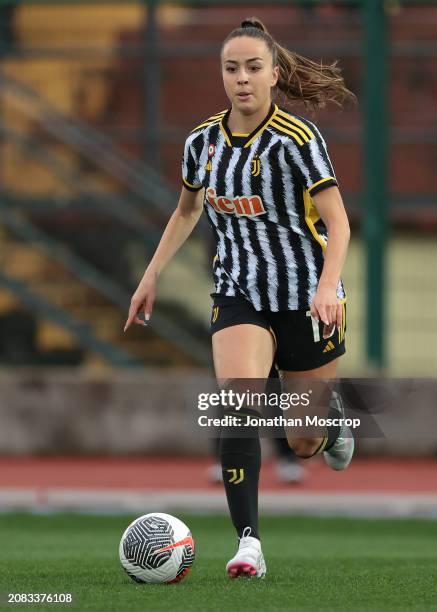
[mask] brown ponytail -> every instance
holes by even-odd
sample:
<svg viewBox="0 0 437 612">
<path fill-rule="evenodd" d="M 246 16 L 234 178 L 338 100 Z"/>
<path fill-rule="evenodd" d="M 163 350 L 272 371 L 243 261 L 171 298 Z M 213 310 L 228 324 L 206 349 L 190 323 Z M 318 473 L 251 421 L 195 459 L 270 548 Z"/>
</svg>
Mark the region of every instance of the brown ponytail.
<svg viewBox="0 0 437 612">
<path fill-rule="evenodd" d="M 306 108 L 320 109 L 324 107 L 329 100 L 342 108 L 344 101 L 358 102 L 356 96 L 346 87 L 341 73 L 341 69 L 337 67 L 338 60 L 330 65 L 319 64 L 283 47 L 275 41 L 261 21 L 253 16 L 242 21 L 240 27 L 233 30 L 225 39 L 222 46 L 222 50 L 228 41 L 237 37 L 246 36 L 263 40 L 271 53 L 273 66 L 279 66 L 279 76 L 276 88 L 282 95 L 285 102 L 295 100 L 303 102 Z"/>
</svg>

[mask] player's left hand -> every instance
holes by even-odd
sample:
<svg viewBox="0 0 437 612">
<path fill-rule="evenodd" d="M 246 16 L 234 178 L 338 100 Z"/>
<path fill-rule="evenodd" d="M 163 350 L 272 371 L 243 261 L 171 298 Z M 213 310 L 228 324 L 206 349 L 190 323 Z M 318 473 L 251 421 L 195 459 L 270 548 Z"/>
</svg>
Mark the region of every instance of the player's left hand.
<svg viewBox="0 0 437 612">
<path fill-rule="evenodd" d="M 311 316 L 323 322 L 325 326 L 324 325 L 323 335 L 328 336 L 332 333 L 334 324 L 338 328 L 340 328 L 342 323 L 342 318 L 343 310 L 341 304 L 337 298 L 336 289 L 331 287 L 319 284 L 318 288 L 310 307 Z"/>
</svg>

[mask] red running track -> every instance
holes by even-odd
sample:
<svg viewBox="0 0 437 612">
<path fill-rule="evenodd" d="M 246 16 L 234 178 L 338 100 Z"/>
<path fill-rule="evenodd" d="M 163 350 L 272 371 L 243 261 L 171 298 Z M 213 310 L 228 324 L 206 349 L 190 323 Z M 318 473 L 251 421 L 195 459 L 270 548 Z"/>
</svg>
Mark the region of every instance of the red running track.
<svg viewBox="0 0 437 612">
<path fill-rule="evenodd" d="M 213 485 L 208 480 L 207 472 L 212 460 L 193 458 L 119 458 L 19 457 L 0 457 L 0 489 L 58 488 L 99 490 L 104 489 L 182 491 L 186 490 L 219 491 L 222 485 Z M 303 462 L 306 472 L 304 481 L 297 485 L 285 485 L 277 481 L 273 461 L 265 461 L 261 473 L 261 490 L 275 492 L 298 491 L 304 493 L 418 493 L 437 494 L 437 460 L 413 459 L 362 459 L 358 458 L 343 472 L 333 472 L 319 459 Z"/>
</svg>

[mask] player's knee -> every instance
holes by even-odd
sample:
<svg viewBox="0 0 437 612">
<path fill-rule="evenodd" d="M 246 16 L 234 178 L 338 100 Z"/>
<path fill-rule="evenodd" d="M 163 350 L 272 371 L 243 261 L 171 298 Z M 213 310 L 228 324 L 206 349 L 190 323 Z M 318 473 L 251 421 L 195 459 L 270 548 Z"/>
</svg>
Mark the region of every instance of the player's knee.
<svg viewBox="0 0 437 612">
<path fill-rule="evenodd" d="M 320 445 L 320 441 L 316 438 L 296 438 L 289 442 L 290 446 L 298 457 L 303 459 L 312 457 L 315 453 Z"/>
</svg>

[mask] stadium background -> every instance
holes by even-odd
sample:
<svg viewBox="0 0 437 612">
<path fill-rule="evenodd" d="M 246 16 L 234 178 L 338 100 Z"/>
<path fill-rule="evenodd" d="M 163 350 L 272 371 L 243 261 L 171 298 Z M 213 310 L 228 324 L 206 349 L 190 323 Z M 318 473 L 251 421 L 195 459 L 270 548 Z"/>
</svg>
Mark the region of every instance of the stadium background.
<svg viewBox="0 0 437 612">
<path fill-rule="evenodd" d="M 150 327 L 122 331 L 131 296 L 179 195 L 182 146 L 187 133 L 205 117 L 227 107 L 217 57 L 223 37 L 247 15 L 257 14 L 280 42 L 299 53 L 327 63 L 338 59 L 348 87 L 359 97 L 359 106 L 341 111 L 332 105 L 313 116 L 326 138 L 353 230 L 344 279 L 348 294 L 347 356 L 341 361 L 341 376 L 435 377 L 437 362 L 437 192 L 435 187 L 437 83 L 437 6 L 432 2 L 324 2 L 220 3 L 5 1 L 0 4 L 0 262 L 0 508 L 6 510 L 150 511 L 225 511 L 224 491 L 208 481 L 207 470 L 212 462 L 210 440 L 195 438 L 180 417 L 190 418 L 183 393 L 212 372 L 209 334 L 212 246 L 205 219 L 162 276 Z M 267 513 L 295 513 L 435 516 L 437 509 L 436 479 L 437 417 L 430 413 L 428 438 L 410 440 L 406 431 L 396 439 L 359 440 L 356 461 L 341 478 L 316 461 L 308 465 L 305 480 L 294 488 L 277 482 L 270 443 L 264 440 L 261 509 Z M 415 406 L 411 418 L 421 418 L 420 406 Z"/>
</svg>

